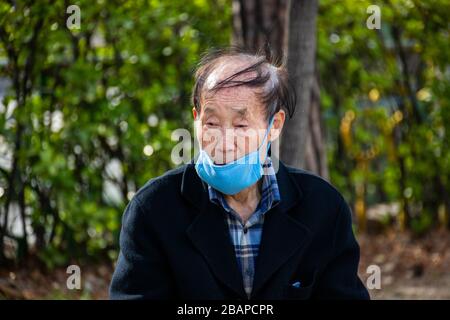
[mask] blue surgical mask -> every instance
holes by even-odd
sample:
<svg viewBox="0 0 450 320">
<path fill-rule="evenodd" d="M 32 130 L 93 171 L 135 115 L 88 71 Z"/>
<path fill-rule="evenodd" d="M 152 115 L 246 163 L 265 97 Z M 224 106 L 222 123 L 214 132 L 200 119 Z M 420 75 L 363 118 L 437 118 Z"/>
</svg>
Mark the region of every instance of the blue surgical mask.
<svg viewBox="0 0 450 320">
<path fill-rule="evenodd" d="M 200 150 L 199 156 L 196 162 L 195 168 L 200 178 L 212 187 L 221 192 L 228 195 L 233 195 L 254 184 L 261 178 L 264 173 L 260 158 L 260 150 L 264 143 L 273 123 L 274 117 L 272 117 L 262 143 L 256 150 L 232 162 L 222 165 L 216 165 L 204 149 Z M 270 145 L 270 141 L 269 141 L 264 162 L 265 162 Z"/>
</svg>

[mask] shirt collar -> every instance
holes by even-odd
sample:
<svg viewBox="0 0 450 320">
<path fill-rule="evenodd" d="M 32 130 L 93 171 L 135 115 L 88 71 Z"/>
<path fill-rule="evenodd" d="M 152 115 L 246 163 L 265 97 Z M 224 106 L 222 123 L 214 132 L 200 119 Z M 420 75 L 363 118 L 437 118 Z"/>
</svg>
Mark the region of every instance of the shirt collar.
<svg viewBox="0 0 450 320">
<path fill-rule="evenodd" d="M 263 214 L 269 210 L 277 203 L 280 201 L 280 195 L 276 176 L 274 168 L 270 157 L 267 157 L 263 165 L 263 169 L 264 173 L 262 177 L 261 200 L 257 207 L 256 211 L 261 212 Z M 209 197 L 210 201 L 216 204 L 222 206 L 229 213 L 232 209 L 228 205 L 225 200 L 223 194 L 219 191 L 208 185 L 208 189 Z"/>
</svg>

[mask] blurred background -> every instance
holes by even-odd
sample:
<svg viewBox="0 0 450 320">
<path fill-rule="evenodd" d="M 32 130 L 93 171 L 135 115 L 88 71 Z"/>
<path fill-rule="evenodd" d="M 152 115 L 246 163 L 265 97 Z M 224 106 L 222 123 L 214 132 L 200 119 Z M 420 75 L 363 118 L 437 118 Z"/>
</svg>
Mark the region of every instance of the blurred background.
<svg viewBox="0 0 450 320">
<path fill-rule="evenodd" d="M 0 299 L 105 299 L 118 251 L 118 240 L 123 210 L 136 191 L 149 179 L 179 165 L 171 160 L 171 153 L 180 141 L 173 131 L 182 127 L 193 134 L 190 96 L 195 64 L 206 49 L 234 44 L 258 49 L 268 43 L 276 56 L 284 55 L 298 95 L 297 113 L 287 125 L 281 141 L 281 161 L 312 171 L 330 181 L 344 195 L 354 214 L 354 230 L 361 247 L 360 277 L 369 282 L 368 266 L 375 265 L 381 269 L 381 288 L 369 290 L 373 299 L 450 299 L 450 107 L 449 22 L 450 2 L 443 0 L 420 1 L 416 0 L 357 1 L 351 0 L 229 0 L 43 1 L 0 1 Z M 78 265 L 81 271 L 81 289 L 69 290 L 66 284 L 69 265 Z"/>
</svg>

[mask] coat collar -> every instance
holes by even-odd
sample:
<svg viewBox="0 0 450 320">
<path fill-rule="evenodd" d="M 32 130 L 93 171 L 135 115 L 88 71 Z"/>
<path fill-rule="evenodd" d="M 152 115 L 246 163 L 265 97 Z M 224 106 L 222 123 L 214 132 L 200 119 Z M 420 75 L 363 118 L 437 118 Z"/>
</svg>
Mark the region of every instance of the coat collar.
<svg viewBox="0 0 450 320">
<path fill-rule="evenodd" d="M 208 188 L 207 184 L 200 179 L 196 173 L 194 163 L 190 162 L 184 170 L 181 186 L 181 194 L 190 204 L 198 209 L 197 214 L 193 222 L 186 231 L 188 237 L 203 256 L 211 268 L 216 277 L 224 284 L 244 299 L 248 299 L 244 290 L 241 273 L 236 260 L 233 246 L 230 240 L 228 228 L 222 209 L 209 201 Z M 293 180 L 284 164 L 279 160 L 279 168 L 276 175 L 280 193 L 281 199 L 277 206 L 271 209 L 266 216 L 264 224 L 259 253 L 256 262 L 255 274 L 252 292 L 253 298 L 275 272 L 291 257 L 295 254 L 302 254 L 304 247 L 308 244 L 312 234 L 307 227 L 289 214 L 288 210 L 300 202 L 303 196 L 303 192 L 298 184 Z"/>
</svg>

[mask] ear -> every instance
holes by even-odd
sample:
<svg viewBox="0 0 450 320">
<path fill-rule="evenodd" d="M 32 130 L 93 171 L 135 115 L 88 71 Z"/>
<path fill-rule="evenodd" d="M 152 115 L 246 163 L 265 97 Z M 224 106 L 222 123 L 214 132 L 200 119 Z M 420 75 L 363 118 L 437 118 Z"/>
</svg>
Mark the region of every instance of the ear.
<svg viewBox="0 0 450 320">
<path fill-rule="evenodd" d="M 193 107 L 192 110 L 192 112 L 194 120 L 198 119 L 197 118 L 198 113 L 195 107 Z"/>
<path fill-rule="evenodd" d="M 286 114 L 285 114 L 284 110 L 279 110 L 274 116 L 273 124 L 269 134 L 269 138 L 271 142 L 272 141 L 276 140 L 280 136 L 282 129 L 284 125 L 285 119 Z"/>
</svg>

